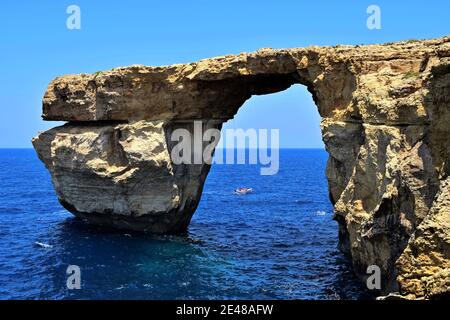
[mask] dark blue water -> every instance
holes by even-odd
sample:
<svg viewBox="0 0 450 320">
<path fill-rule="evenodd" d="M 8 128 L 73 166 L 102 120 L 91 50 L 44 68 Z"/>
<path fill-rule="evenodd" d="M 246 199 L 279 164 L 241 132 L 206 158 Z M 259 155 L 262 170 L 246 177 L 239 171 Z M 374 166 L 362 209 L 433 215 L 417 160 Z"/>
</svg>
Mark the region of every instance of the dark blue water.
<svg viewBox="0 0 450 320">
<path fill-rule="evenodd" d="M 280 156 L 280 173 L 273 176 L 261 176 L 256 165 L 214 165 L 208 177 L 201 203 L 193 219 L 186 237 L 159 237 L 113 231 L 90 226 L 74 218 L 59 205 L 53 190 L 49 175 L 32 150 L 2 150 L 0 154 L 0 299 L 7 299 L 262 299 L 357 299 L 367 297 L 366 293 L 355 279 L 347 261 L 337 249 L 337 224 L 332 219 L 332 207 L 329 203 L 325 176 L 326 152 L 321 150 L 282 150 Z M 66 286 L 66 270 L 68 265 L 78 265 L 81 269 L 81 290 L 69 290 Z M 243 196 L 233 195 L 233 189 L 240 186 L 254 187 L 254 193 Z M 48 243 L 52 248 L 37 247 L 34 242 Z"/>
</svg>

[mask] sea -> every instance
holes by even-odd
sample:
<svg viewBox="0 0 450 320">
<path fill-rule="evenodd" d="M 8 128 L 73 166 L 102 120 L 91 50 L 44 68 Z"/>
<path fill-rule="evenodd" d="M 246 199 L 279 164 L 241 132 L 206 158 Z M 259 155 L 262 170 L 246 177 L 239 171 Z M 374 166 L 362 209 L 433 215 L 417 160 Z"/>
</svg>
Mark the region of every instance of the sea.
<svg viewBox="0 0 450 320">
<path fill-rule="evenodd" d="M 277 175 L 261 176 L 259 165 L 213 165 L 207 178 L 200 204 L 186 234 L 177 236 L 157 236 L 103 228 L 88 224 L 75 218 L 58 203 L 49 174 L 32 149 L 0 149 L 0 299 L 272 299 L 333 299 L 371 299 L 371 295 L 355 277 L 348 259 L 337 249 L 338 233 L 337 224 L 333 219 L 333 209 L 329 199 L 325 172 L 327 153 L 320 149 L 280 149 L 280 167 Z M 69 266 L 78 266 L 80 283 L 74 288 L 72 280 Z M 233 192 L 238 187 L 251 187 L 254 192 L 239 196 Z"/>
</svg>

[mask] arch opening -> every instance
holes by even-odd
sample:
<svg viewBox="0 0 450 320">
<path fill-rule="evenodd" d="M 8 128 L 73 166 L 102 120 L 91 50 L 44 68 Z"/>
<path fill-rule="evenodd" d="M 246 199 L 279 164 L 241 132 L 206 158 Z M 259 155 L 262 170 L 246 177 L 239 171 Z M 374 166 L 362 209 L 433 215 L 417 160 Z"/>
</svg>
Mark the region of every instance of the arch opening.
<svg viewBox="0 0 450 320">
<path fill-rule="evenodd" d="M 241 288 L 261 290 L 260 298 L 335 298 L 348 299 L 365 297 L 367 293 L 354 276 L 350 263 L 337 248 L 338 224 L 332 219 L 333 207 L 329 198 L 328 185 L 325 173 L 328 154 L 324 148 L 320 128 L 321 118 L 311 95 L 305 86 L 297 83 L 280 92 L 253 96 L 244 103 L 234 117 L 222 126 L 222 137 L 227 137 L 227 130 L 280 129 L 280 171 L 274 175 L 260 175 L 260 164 L 213 164 L 206 179 L 201 200 L 189 226 L 189 234 L 194 237 L 207 237 L 208 247 L 219 248 L 220 255 L 228 264 L 225 270 L 242 283 Z M 233 194 L 234 189 L 239 187 L 253 188 L 253 192 L 245 195 Z M 246 160 L 250 159 L 248 142 L 246 146 Z M 215 152 L 230 152 L 225 148 L 217 148 Z"/>
</svg>

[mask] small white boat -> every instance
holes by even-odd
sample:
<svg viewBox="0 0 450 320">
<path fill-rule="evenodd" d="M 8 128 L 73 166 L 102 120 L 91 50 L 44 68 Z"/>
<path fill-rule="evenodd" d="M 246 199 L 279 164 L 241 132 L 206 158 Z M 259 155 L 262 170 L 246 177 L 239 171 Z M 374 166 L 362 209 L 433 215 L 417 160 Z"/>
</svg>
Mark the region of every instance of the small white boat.
<svg viewBox="0 0 450 320">
<path fill-rule="evenodd" d="M 35 242 L 35 246 L 36 245 L 42 248 L 51 248 L 54 246 L 40 242 Z"/>
<path fill-rule="evenodd" d="M 234 190 L 235 194 L 244 195 L 252 192 L 254 190 L 251 188 L 238 188 Z"/>
</svg>

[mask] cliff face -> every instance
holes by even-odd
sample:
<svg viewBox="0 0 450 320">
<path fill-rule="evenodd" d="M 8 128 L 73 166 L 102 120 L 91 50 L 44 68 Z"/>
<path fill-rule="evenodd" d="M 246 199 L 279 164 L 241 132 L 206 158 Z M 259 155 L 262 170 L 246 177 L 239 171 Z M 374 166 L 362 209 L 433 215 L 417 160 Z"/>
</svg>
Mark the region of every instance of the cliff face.
<svg viewBox="0 0 450 320">
<path fill-rule="evenodd" d="M 175 128 L 183 128 L 193 132 L 193 120 L 201 120 L 204 128 L 220 128 L 222 123 L 232 118 L 243 103 L 253 95 L 266 94 L 281 91 L 296 83 L 304 84 L 312 94 L 322 118 L 321 130 L 329 156 L 327 172 L 331 200 L 335 208 L 335 218 L 339 224 L 339 246 L 351 257 L 357 274 L 364 279 L 368 265 L 379 265 L 382 273 L 382 293 L 397 292 L 408 298 L 438 298 L 450 295 L 450 160 L 450 37 L 435 40 L 402 42 L 383 45 L 320 47 L 280 50 L 264 49 L 256 52 L 212 58 L 195 63 L 161 67 L 129 66 L 98 73 L 63 76 L 51 82 L 43 98 L 43 118 L 47 120 L 65 120 L 67 124 L 39 134 L 32 142 L 39 156 L 49 170 L 60 202 L 71 212 L 94 223 L 157 233 L 181 232 L 186 229 L 199 201 L 209 165 L 174 164 L 170 156 L 173 144 L 168 137 Z"/>
</svg>

